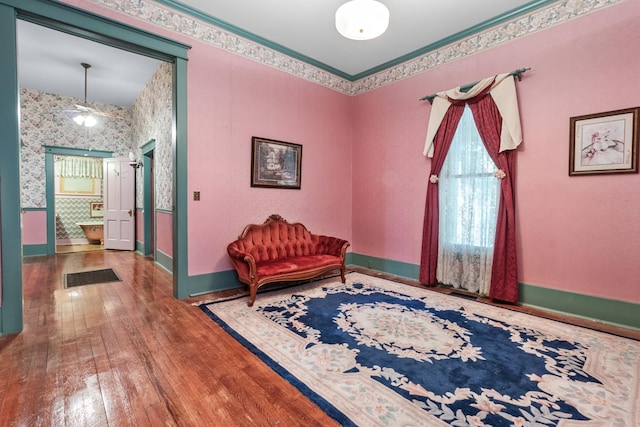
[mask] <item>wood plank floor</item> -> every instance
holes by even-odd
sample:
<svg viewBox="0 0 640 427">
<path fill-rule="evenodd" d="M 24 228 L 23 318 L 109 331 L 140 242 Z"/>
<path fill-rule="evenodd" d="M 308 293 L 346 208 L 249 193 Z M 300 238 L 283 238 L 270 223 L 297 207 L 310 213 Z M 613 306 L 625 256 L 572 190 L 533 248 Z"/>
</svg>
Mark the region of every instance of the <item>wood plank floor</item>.
<svg viewBox="0 0 640 427">
<path fill-rule="evenodd" d="M 191 305 L 195 300 L 177 300 L 172 297 L 172 276 L 152 261 L 136 253 L 113 251 L 97 251 L 25 258 L 23 267 L 25 327 L 23 333 L 0 337 L 0 426 L 335 426 L 334 421 L 214 323 L 197 307 Z M 62 279 L 64 274 L 112 267 L 123 281 L 64 289 Z M 526 312 L 638 339 L 640 332 L 523 308 Z M 374 274 L 415 285 L 413 281 Z M 449 292 L 434 287 L 432 291 Z"/>
<path fill-rule="evenodd" d="M 24 296 L 24 331 L 18 334 L 0 337 L 0 426 L 221 426 L 331 426 L 337 424 L 292 386 L 276 374 L 208 318 L 199 308 L 173 298 L 171 276 L 151 260 L 131 252 L 100 251 L 25 258 L 23 268 Z M 64 289 L 62 274 L 113 267 L 123 281 Z"/>
</svg>

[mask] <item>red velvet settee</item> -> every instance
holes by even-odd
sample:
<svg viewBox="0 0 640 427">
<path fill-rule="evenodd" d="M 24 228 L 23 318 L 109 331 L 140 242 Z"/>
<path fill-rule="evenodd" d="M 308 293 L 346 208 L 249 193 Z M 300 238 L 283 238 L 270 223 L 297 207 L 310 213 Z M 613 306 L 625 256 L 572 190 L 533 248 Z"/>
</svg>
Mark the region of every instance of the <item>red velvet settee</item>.
<svg viewBox="0 0 640 427">
<path fill-rule="evenodd" d="M 289 223 L 280 216 L 273 214 L 261 225 L 252 224 L 247 225 L 237 240 L 228 245 L 227 250 L 240 281 L 248 285 L 250 291 L 249 306 L 253 306 L 259 286 L 269 283 L 305 280 L 319 276 L 333 270 L 340 270 L 341 280 L 345 283 L 345 255 L 350 242 L 334 237 L 312 234 L 300 223 Z"/>
</svg>

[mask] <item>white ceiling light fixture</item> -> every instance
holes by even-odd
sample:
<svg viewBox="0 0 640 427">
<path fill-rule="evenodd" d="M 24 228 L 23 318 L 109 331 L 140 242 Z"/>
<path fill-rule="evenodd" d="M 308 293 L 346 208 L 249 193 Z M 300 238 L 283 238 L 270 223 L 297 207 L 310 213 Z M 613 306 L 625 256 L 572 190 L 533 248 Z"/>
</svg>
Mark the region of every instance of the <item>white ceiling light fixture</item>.
<svg viewBox="0 0 640 427">
<path fill-rule="evenodd" d="M 355 40 L 369 40 L 378 37 L 384 33 L 388 27 L 389 21 L 389 10 L 385 5 L 375 0 L 350 0 L 339 7 L 336 12 L 335 17 L 335 24 L 336 28 L 341 35 L 347 38 Z"/>
<path fill-rule="evenodd" d="M 91 113 L 91 109 L 87 107 L 87 76 L 88 70 L 92 65 L 85 63 L 81 63 L 81 65 L 84 69 L 84 105 L 82 106 L 76 105 L 77 110 L 78 108 L 77 114 L 73 117 L 73 121 L 79 125 L 87 127 L 92 127 L 97 124 L 97 120 Z"/>
<path fill-rule="evenodd" d="M 97 121 L 95 117 L 88 113 L 78 113 L 73 119 L 75 123 L 82 126 L 83 125 L 87 127 L 91 127 L 96 125 Z"/>
<path fill-rule="evenodd" d="M 99 117 L 103 117 L 109 119 L 124 119 L 124 117 L 120 115 L 104 111 L 98 110 L 89 106 L 87 102 L 88 70 L 92 66 L 87 63 L 80 63 L 84 70 L 84 99 L 83 103 L 74 105 L 68 109 L 64 110 L 64 114 L 75 122 L 76 124 L 87 127 L 92 127 L 98 124 Z"/>
</svg>

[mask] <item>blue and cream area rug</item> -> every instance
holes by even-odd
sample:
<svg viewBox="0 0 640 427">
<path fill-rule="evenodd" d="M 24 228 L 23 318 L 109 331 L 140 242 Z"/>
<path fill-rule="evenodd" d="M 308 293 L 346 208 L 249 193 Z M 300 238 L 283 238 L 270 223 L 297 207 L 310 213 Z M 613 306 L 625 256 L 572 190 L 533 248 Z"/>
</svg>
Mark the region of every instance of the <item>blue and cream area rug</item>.
<svg viewBox="0 0 640 427">
<path fill-rule="evenodd" d="M 336 278 L 259 294 L 254 307 L 247 307 L 247 297 L 201 305 L 202 310 L 342 425 L 373 426 L 506 426 L 640 427 L 640 342 L 536 317 L 522 313 L 357 273 L 349 273 L 346 285 Z"/>
</svg>

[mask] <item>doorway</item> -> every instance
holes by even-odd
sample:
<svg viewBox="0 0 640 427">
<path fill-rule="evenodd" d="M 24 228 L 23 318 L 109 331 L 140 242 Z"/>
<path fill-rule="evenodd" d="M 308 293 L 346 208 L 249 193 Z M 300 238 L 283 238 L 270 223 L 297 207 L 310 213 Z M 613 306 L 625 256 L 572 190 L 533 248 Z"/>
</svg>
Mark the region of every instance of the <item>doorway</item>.
<svg viewBox="0 0 640 427">
<path fill-rule="evenodd" d="M 54 160 L 54 178 L 55 248 L 55 254 L 104 250 L 104 214 L 103 167 L 102 158 L 90 156 L 65 156 L 55 155 Z"/>
<path fill-rule="evenodd" d="M 67 215 L 62 214 L 56 201 L 58 190 L 56 186 L 59 185 L 59 178 L 56 177 L 56 168 L 61 166 L 56 165 L 56 159 L 65 158 L 87 158 L 102 159 L 112 157 L 113 153 L 109 151 L 80 149 L 71 147 L 49 146 L 44 146 L 45 156 L 44 178 L 46 189 L 46 196 L 47 206 L 52 207 L 47 209 L 47 254 L 51 255 L 57 253 L 57 243 L 59 239 L 59 222 L 65 218 L 68 224 L 64 227 L 72 227 L 79 237 L 80 230 L 73 228 L 79 222 L 99 222 L 99 213 L 95 212 L 91 213 L 91 203 L 100 202 L 97 198 L 91 201 L 83 197 L 81 200 L 73 200 L 68 202 L 66 207 L 72 210 L 79 210 L 79 212 L 72 212 Z M 94 197 L 102 194 L 102 189 L 93 189 Z"/>
<path fill-rule="evenodd" d="M 17 23 L 19 75 L 21 102 L 22 206 L 31 209 L 47 209 L 47 255 L 59 252 L 56 248 L 58 242 L 63 241 L 67 249 L 96 249 L 94 244 L 87 247 L 76 244 L 88 239 L 92 243 L 97 239 L 83 236 L 88 229 L 93 235 L 100 231 L 109 231 L 90 214 L 84 203 L 89 194 L 93 195 L 91 203 L 103 197 L 102 184 L 106 181 L 85 179 L 90 170 L 94 151 L 109 151 L 108 155 L 101 157 L 132 157 L 134 170 L 126 166 L 126 172 L 137 171 L 138 163 L 134 161 L 141 145 L 156 134 L 165 152 L 171 152 L 172 84 L 172 68 L 169 63 L 85 39 L 20 19 Z M 39 162 L 37 153 L 44 139 L 54 153 L 57 147 L 69 148 L 72 158 L 57 154 L 54 159 L 55 176 L 47 173 L 44 181 L 40 174 L 24 173 L 25 170 L 42 170 L 44 164 Z M 75 188 L 61 192 L 60 182 L 79 182 L 92 188 Z M 66 159 L 71 166 L 64 169 L 71 176 L 61 177 L 57 169 Z M 125 246 L 135 250 L 133 231 Z M 173 167 L 168 156 L 163 169 L 169 171 Z M 46 73 L 30 73 L 33 68 L 46 69 Z M 165 188 L 171 188 L 170 183 L 161 182 Z M 86 122 L 85 117 L 93 119 L 89 126 Z M 143 183 L 139 178 L 136 183 L 141 187 Z M 42 50 L 48 51 L 47 55 L 40 55 Z M 167 174 L 164 180 L 170 180 L 171 174 Z M 137 206 L 143 206 L 139 196 Z M 46 199 L 40 195 L 45 192 L 46 181 Z M 111 227 L 116 232 L 120 227 Z"/>
<path fill-rule="evenodd" d="M 142 164 L 143 170 L 143 211 L 141 227 L 137 229 L 143 236 L 143 243 L 142 254 L 145 256 L 152 256 L 156 261 L 156 253 L 155 249 L 156 241 L 155 235 L 156 235 L 155 219 L 156 215 L 155 208 L 155 139 L 151 139 L 141 147 L 143 158 Z"/>
<path fill-rule="evenodd" d="M 188 296 L 188 289 L 186 265 L 186 236 L 177 231 L 186 229 L 186 63 L 189 46 L 145 32 L 67 5 L 41 0 L 26 2 L 17 2 L 13 0 L 0 0 L 0 73 L 3 77 L 7 90 L 0 100 L 0 120 L 4 124 L 0 129 L 0 145 L 3 155 L 0 159 L 0 211 L 1 224 L 0 241 L 0 268 L 3 304 L 0 308 L 0 335 L 22 331 L 22 255 L 21 242 L 20 175 L 20 125 L 15 111 L 20 98 L 17 74 L 18 64 L 17 39 L 16 34 L 17 18 L 49 27 L 62 29 L 71 34 L 169 62 L 174 70 L 173 87 L 173 121 L 176 131 L 173 141 L 174 163 L 173 184 L 174 217 L 173 226 L 174 236 L 181 236 L 173 239 L 173 265 L 174 297 L 181 298 Z M 53 228 L 53 221 L 47 218 L 47 235 Z"/>
</svg>

